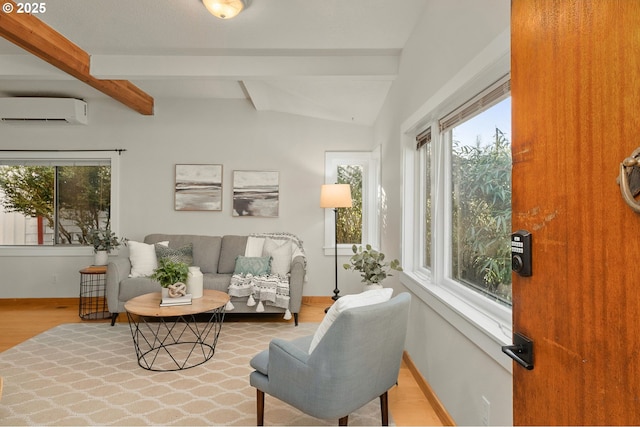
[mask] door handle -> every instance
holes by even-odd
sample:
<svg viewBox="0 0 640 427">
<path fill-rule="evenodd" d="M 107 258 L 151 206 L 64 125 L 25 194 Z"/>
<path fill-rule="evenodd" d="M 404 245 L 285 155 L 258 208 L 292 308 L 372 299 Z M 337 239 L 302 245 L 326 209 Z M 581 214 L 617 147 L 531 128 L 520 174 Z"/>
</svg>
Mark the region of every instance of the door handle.
<svg viewBox="0 0 640 427">
<path fill-rule="evenodd" d="M 506 354 L 523 367 L 528 370 L 532 370 L 534 366 L 533 363 L 533 341 L 519 333 L 514 333 L 514 345 L 502 346 L 502 352 Z"/>
</svg>

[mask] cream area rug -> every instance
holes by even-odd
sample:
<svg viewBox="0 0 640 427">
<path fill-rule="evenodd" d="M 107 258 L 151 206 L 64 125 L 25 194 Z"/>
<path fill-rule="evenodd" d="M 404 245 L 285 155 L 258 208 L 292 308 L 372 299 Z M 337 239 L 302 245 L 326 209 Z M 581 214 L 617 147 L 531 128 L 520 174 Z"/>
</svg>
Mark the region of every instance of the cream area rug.
<svg viewBox="0 0 640 427">
<path fill-rule="evenodd" d="M 246 322 L 228 322 L 223 325 L 213 358 L 201 365 L 181 371 L 157 372 L 142 369 L 137 363 L 129 326 L 123 322 L 112 327 L 105 323 L 80 323 L 60 325 L 0 354 L 0 377 L 4 377 L 4 388 L 0 408 L 0 425 L 125 425 L 129 426 L 148 425 L 256 425 L 256 390 L 249 385 L 250 359 L 266 347 L 273 337 L 290 339 L 314 333 L 317 324 L 301 323 L 297 328 L 290 324 Z M 265 401 L 265 425 L 337 425 L 337 420 L 322 420 L 311 417 L 267 394 Z M 349 416 L 349 425 L 380 425 L 380 400 L 376 399 Z"/>
</svg>

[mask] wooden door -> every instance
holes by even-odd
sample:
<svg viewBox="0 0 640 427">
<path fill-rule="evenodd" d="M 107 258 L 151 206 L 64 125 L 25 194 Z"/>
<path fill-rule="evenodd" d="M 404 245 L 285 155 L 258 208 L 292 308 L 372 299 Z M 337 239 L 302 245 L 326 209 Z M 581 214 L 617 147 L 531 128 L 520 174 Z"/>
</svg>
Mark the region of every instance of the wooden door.
<svg viewBox="0 0 640 427">
<path fill-rule="evenodd" d="M 534 341 L 534 370 L 528 371 L 514 363 L 514 425 L 640 425 L 640 215 L 633 212 L 623 201 L 616 181 L 621 161 L 640 145 L 640 0 L 512 0 L 513 213 L 513 228 L 530 230 L 533 241 L 533 276 L 527 277 L 513 276 L 514 331 L 524 334 Z"/>
</svg>

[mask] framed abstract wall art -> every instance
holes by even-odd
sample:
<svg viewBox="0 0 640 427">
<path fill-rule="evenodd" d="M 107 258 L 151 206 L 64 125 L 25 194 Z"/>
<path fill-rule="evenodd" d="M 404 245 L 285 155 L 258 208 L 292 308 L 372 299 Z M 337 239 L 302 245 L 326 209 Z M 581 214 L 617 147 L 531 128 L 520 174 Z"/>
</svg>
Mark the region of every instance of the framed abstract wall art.
<svg viewBox="0 0 640 427">
<path fill-rule="evenodd" d="M 279 172 L 275 171 L 233 171 L 233 205 L 232 216 L 273 217 L 278 217 L 279 213 Z"/>
<path fill-rule="evenodd" d="M 212 164 L 175 164 L 175 210 L 180 211 L 222 211 L 222 184 L 223 170 L 222 165 Z"/>
</svg>

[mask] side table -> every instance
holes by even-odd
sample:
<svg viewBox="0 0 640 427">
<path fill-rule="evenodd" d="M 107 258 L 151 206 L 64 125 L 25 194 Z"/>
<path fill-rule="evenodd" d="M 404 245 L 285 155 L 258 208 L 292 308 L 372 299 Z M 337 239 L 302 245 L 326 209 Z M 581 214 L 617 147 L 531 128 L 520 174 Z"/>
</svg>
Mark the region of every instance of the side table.
<svg viewBox="0 0 640 427">
<path fill-rule="evenodd" d="M 79 315 L 83 320 L 105 319 L 110 317 L 108 310 L 105 293 L 106 285 L 106 266 L 91 266 L 83 268 L 79 271 L 81 276 L 80 286 Z"/>
</svg>

